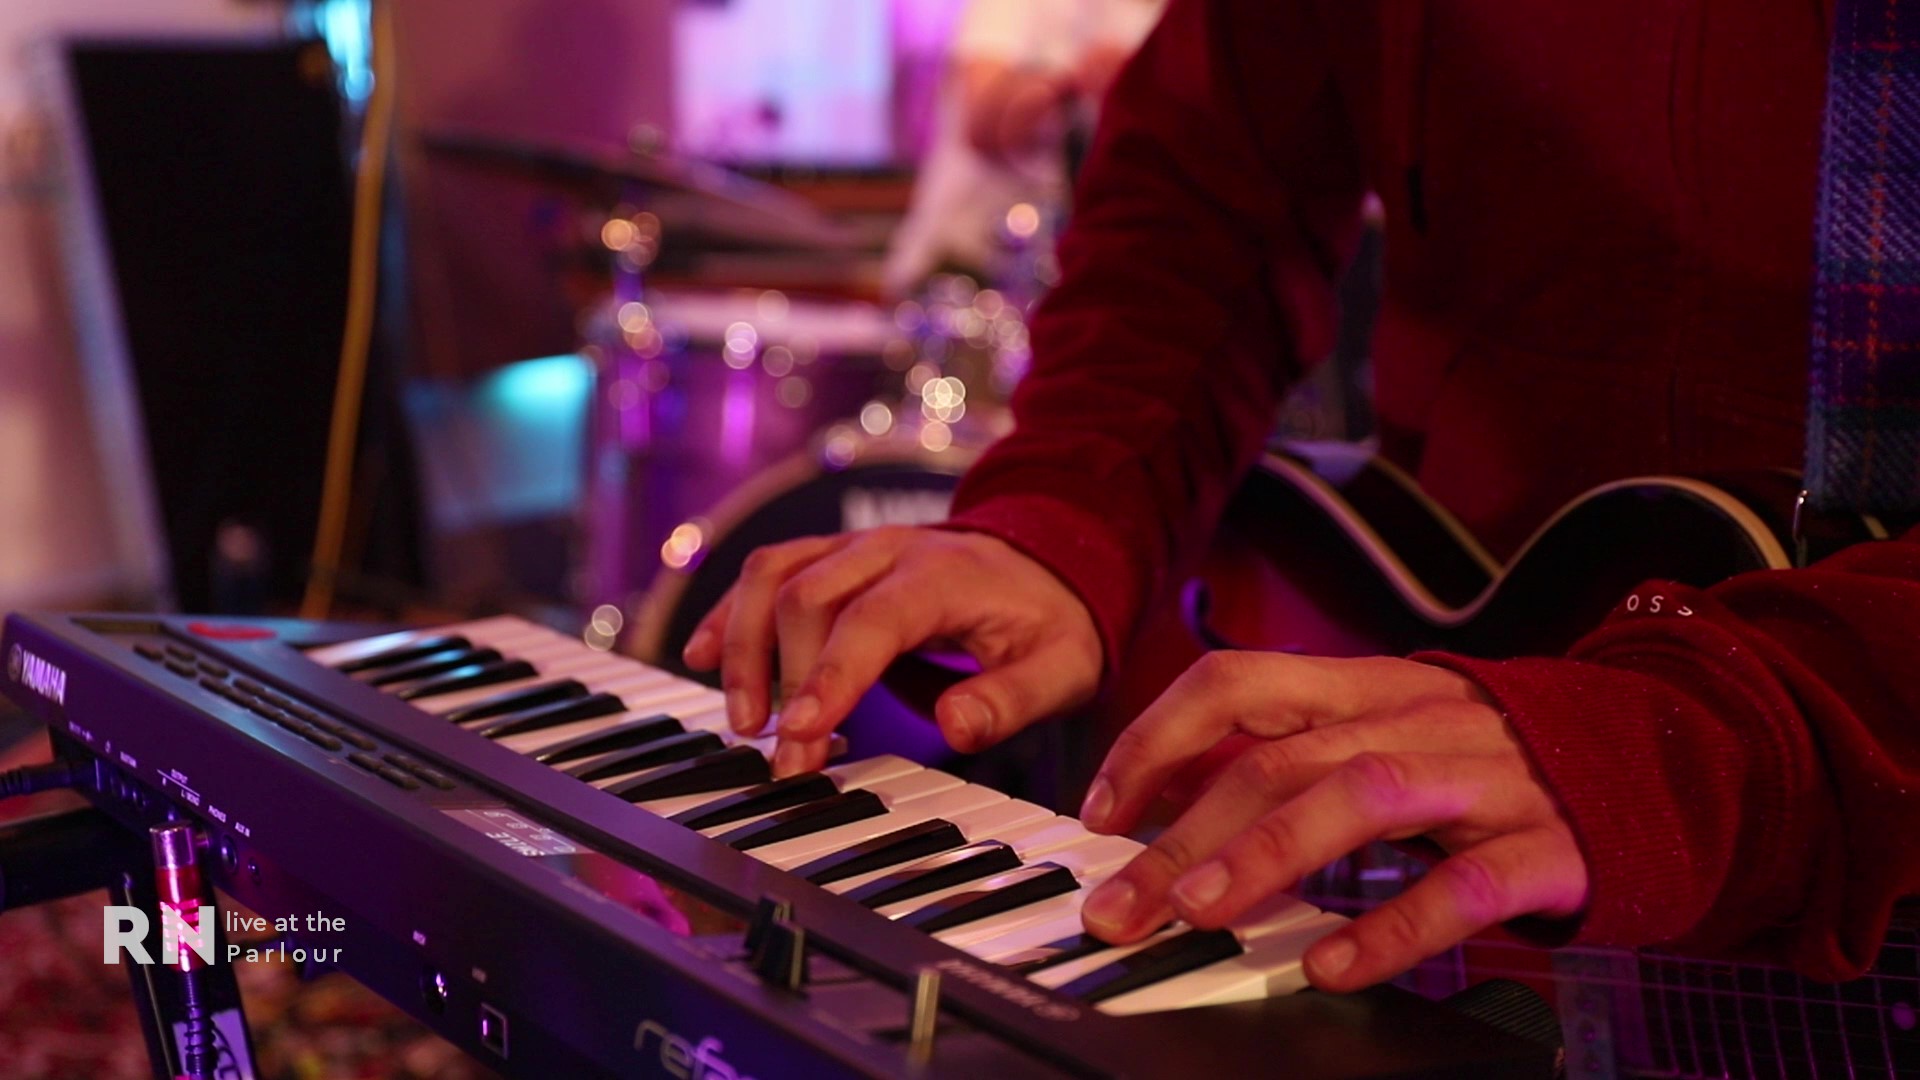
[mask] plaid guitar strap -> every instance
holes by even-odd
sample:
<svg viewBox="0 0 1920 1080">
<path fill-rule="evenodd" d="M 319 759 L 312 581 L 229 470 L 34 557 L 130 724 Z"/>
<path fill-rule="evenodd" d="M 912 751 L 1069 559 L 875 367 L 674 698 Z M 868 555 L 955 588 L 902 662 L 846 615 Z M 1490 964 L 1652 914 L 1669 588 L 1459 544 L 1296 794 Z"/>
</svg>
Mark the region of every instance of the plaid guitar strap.
<svg viewBox="0 0 1920 1080">
<path fill-rule="evenodd" d="M 1809 504 L 1816 509 L 1899 514 L 1920 510 L 1920 0 L 1836 0 L 1817 210 L 1806 478 Z"/>
</svg>

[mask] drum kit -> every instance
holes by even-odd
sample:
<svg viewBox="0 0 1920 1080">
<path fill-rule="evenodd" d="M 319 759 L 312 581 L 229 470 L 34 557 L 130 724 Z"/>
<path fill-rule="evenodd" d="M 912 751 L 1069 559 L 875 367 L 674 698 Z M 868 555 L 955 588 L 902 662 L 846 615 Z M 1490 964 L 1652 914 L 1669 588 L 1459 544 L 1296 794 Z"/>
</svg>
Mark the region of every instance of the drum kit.
<svg viewBox="0 0 1920 1080">
<path fill-rule="evenodd" d="M 672 667 L 691 628 L 735 579 L 748 552 L 767 543 L 881 524 L 919 524 L 943 519 L 961 473 L 1011 423 L 1004 404 L 1028 360 L 1027 315 L 1052 276 L 1050 230 L 1040 209 L 1021 205 L 1009 213 L 991 289 L 960 275 L 936 275 L 916 298 L 894 305 L 785 295 L 782 291 L 659 287 L 648 280 L 665 238 L 661 200 L 697 212 L 670 217 L 675 235 L 697 233 L 728 242 L 843 256 L 860 242 L 799 197 L 724 169 L 671 156 L 639 140 L 630 150 L 514 140 L 465 132 L 438 132 L 423 139 L 428 153 L 551 183 L 592 208 L 587 234 L 608 272 L 580 319 L 582 348 L 595 374 L 590 410 L 579 565 L 587 643 Z"/>
</svg>

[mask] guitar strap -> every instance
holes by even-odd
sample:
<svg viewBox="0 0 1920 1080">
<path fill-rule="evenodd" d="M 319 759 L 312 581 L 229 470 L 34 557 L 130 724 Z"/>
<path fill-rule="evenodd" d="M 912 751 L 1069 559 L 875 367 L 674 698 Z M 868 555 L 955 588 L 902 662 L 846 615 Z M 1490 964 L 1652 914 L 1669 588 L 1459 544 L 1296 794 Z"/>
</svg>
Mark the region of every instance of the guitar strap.
<svg viewBox="0 0 1920 1080">
<path fill-rule="evenodd" d="M 1806 460 L 1807 502 L 1813 509 L 1899 515 L 1920 510 L 1920 0 L 1836 0 L 1816 220 L 1816 248 Z"/>
</svg>

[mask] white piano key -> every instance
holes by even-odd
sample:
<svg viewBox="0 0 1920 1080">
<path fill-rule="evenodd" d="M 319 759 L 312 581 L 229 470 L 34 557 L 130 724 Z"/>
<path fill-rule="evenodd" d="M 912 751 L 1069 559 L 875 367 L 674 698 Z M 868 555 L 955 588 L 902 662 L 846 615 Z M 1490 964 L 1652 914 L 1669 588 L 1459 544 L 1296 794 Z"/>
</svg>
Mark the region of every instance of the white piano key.
<svg viewBox="0 0 1920 1080">
<path fill-rule="evenodd" d="M 984 920 L 939 932 L 935 936 L 940 940 L 961 949 L 985 956 L 977 951 L 991 942 L 1023 939 L 1030 933 L 1041 933 L 1037 928 L 1043 925 L 1068 928 L 1039 938 L 1019 948 L 1032 948 L 1067 936 L 1081 929 L 1081 906 L 1089 893 L 1108 878 L 1111 874 L 1097 874 L 1080 879 L 1081 889 Z"/>
<path fill-rule="evenodd" d="M 562 638 L 567 637 L 552 629 L 517 616 L 507 615 L 486 618 L 443 628 L 443 632 L 458 633 L 479 645 L 540 635 Z"/>
<path fill-rule="evenodd" d="M 1028 978 L 1037 984 L 1056 989 L 1107 964 L 1190 931 L 1191 927 L 1184 923 L 1177 922 L 1138 942 L 1112 947 L 1079 959 L 1049 967 L 1030 974 Z"/>
<path fill-rule="evenodd" d="M 936 935 L 942 940 L 990 962 L 1003 962 L 1009 957 L 1083 932 L 1081 905 L 1094 887 L 1119 868 L 1083 881 L 1082 890 L 1032 908 L 1058 904 L 1058 909 L 1045 912 L 1045 919 L 1001 917 L 1004 925 L 982 924 L 978 929 L 963 927 Z M 1297 898 L 1278 893 L 1257 906 L 1233 924 L 1234 932 L 1244 940 L 1256 940 L 1320 913 L 1319 909 Z"/>
<path fill-rule="evenodd" d="M 641 802 L 633 804 L 662 817 L 669 817 L 751 789 L 751 787 L 737 787 L 722 790 Z"/>
<path fill-rule="evenodd" d="M 1083 842 L 1033 855 L 1023 850 L 1023 858 L 1030 862 L 1053 862 L 1066 867 L 1083 881 L 1099 876 L 1103 877 L 1122 867 L 1144 849 L 1145 845 L 1126 837 L 1089 834 L 1089 838 Z"/>
<path fill-rule="evenodd" d="M 650 710 L 636 712 L 632 711 L 608 716 L 591 718 L 549 728 L 509 736 L 496 740 L 501 745 L 516 752 L 531 756 L 548 747 L 570 739 L 605 730 L 637 720 L 647 719 L 660 714 Z"/>
<path fill-rule="evenodd" d="M 907 826 L 935 818 L 951 820 L 953 816 L 1008 800 L 1006 795 L 978 785 L 963 785 L 908 802 L 884 815 L 751 850 L 747 853 L 782 869 L 789 869 L 821 856 Z"/>
<path fill-rule="evenodd" d="M 1083 883 L 1083 887 L 1075 892 L 1086 892 L 1085 883 L 1110 873 L 1144 849 L 1144 845 L 1124 837 L 1091 835 L 1084 843 L 1055 850 L 1041 857 L 1023 860 L 1026 865 L 1051 863 L 1064 867 Z M 903 903 L 877 909 L 884 917 L 897 918 L 952 896 L 983 887 L 984 882 L 976 881 L 925 895 Z M 1019 918 L 1013 911 L 1005 914 Z"/>
<path fill-rule="evenodd" d="M 999 963 L 1012 956 L 1082 932 L 1081 906 L 1092 885 L 1084 882 L 1080 891 L 1030 906 L 1029 915 L 1025 918 L 1010 921 L 1004 917 L 937 933 L 936 938 L 990 962 Z"/>
<path fill-rule="evenodd" d="M 611 681 L 630 665 L 601 656 L 589 654 L 536 665 L 536 676 L 488 686 L 415 699 L 410 703 L 431 713 L 443 714 L 498 695 L 573 678 L 591 690 L 590 681 Z"/>
<path fill-rule="evenodd" d="M 1011 843 L 1031 833 L 1036 825 L 1041 825 L 1054 816 L 1050 810 L 1033 803 L 1022 800 L 1009 799 L 950 819 L 971 842 L 995 838 Z"/>
<path fill-rule="evenodd" d="M 642 701 L 659 699 L 666 695 L 672 695 L 674 700 L 683 700 L 696 696 L 701 692 L 716 693 L 698 684 L 682 680 L 661 680 L 646 672 L 596 672 L 585 678 L 572 676 L 593 693 L 607 693 L 628 701 Z"/>
<path fill-rule="evenodd" d="M 720 732 L 730 732 L 723 695 L 718 691 L 714 691 L 714 704 L 710 707 L 702 707 L 704 702 L 697 702 L 692 705 L 684 705 L 675 714 L 689 730 L 699 729 Z"/>
<path fill-rule="evenodd" d="M 922 768 L 882 779 L 869 781 L 861 786 L 878 796 L 892 808 L 919 798 L 960 787 L 964 782 L 951 774 L 938 769 Z"/>
<path fill-rule="evenodd" d="M 678 702 L 672 708 L 656 707 L 630 708 L 623 713 L 573 722 L 563 725 L 506 737 L 499 740 L 500 744 L 519 753 L 532 755 L 561 742 L 631 722 L 664 715 L 680 720 L 682 727 L 689 732 L 707 731 L 717 734 L 730 745 L 744 741 L 722 723 L 716 725 L 683 718 Z M 627 704 L 644 699 L 640 696 L 621 693 L 617 695 Z M 771 743 L 755 742 L 756 746 L 765 745 L 771 754 Z"/>
<path fill-rule="evenodd" d="M 1025 860 L 1034 861 L 1046 858 L 1049 853 L 1086 842 L 1098 835 L 1089 831 L 1076 818 L 1056 817 L 1015 830 L 1003 838 L 1017 843 Z"/>
<path fill-rule="evenodd" d="M 591 782 L 594 786 L 606 789 L 629 781 L 642 780 L 663 769 L 671 769 L 686 762 L 682 761 L 662 766 L 651 767 L 627 773 L 597 779 Z M 743 746 L 755 750 L 764 758 L 770 758 L 774 750 L 776 740 L 770 736 L 758 739 L 738 740 L 724 747 L 730 749 Z M 843 736 L 835 734 L 829 738 L 829 761 L 845 756 L 848 744 Z"/>
<path fill-rule="evenodd" d="M 899 903 L 875 909 L 883 917 L 896 920 L 953 897 L 976 892 L 991 892 L 1031 877 L 1037 864 L 1026 864 L 1020 868 L 934 892 Z M 1022 909 L 1015 909 L 1000 914 L 1007 917 Z M 1036 906 L 1041 900 L 1022 907 Z M 981 919 L 974 922 L 983 923 L 990 919 Z"/>
<path fill-rule="evenodd" d="M 701 684 L 677 680 L 674 684 L 627 691 L 619 695 L 630 711 L 643 711 L 662 712 L 677 716 L 676 707 L 692 705 L 718 693 Z"/>
<path fill-rule="evenodd" d="M 880 755 L 875 757 L 833 765 L 821 770 L 844 791 L 866 788 L 878 783 L 924 771 L 924 766 L 897 755 Z"/>
<path fill-rule="evenodd" d="M 508 659 L 524 660 L 538 668 L 545 664 L 586 656 L 598 656 L 607 660 L 606 654 L 598 654 L 582 648 L 579 643 L 555 636 L 543 636 L 490 643 L 483 647 L 495 649 Z"/>
<path fill-rule="evenodd" d="M 1010 799 L 950 819 L 969 843 L 997 840 L 1006 843 L 1025 862 L 1036 861 L 1026 857 L 1018 841 L 1026 831 L 1023 826 L 1052 817 L 1051 812 L 1033 803 Z M 845 893 L 887 875 L 909 871 L 926 859 L 915 859 L 829 883 L 823 887 L 837 893 Z M 1090 838 L 1094 835 L 1081 830 L 1083 837 Z"/>
<path fill-rule="evenodd" d="M 672 762 L 665 765 L 653 765 L 596 778 L 588 782 L 599 788 L 609 788 L 652 773 L 659 769 L 672 767 L 694 759 L 688 758 L 678 762 Z M 745 743 L 767 756 L 772 753 L 772 744 L 770 740 L 763 745 L 758 745 L 751 742 Z M 588 758 L 578 762 L 569 762 L 566 767 L 593 762 L 596 758 Z M 722 749 L 727 749 L 736 744 L 723 744 Z"/>
<path fill-rule="evenodd" d="M 923 770 L 923 766 L 896 755 L 882 755 L 876 757 L 829 766 L 821 771 L 833 780 L 841 791 L 857 790 L 879 782 Z M 729 790 L 643 802 L 636 804 L 665 818 L 715 802 L 748 789 L 737 788 Z"/>
<path fill-rule="evenodd" d="M 307 651 L 305 655 L 314 662 L 332 667 L 380 654 L 431 638 L 456 635 L 465 637 L 477 645 L 489 637 L 531 627 L 525 620 L 512 616 L 497 616 L 490 618 L 448 625 L 402 631 L 328 645 Z"/>
<path fill-rule="evenodd" d="M 1349 921 L 1341 915 L 1323 912 L 1252 942 L 1242 955 L 1135 990 L 1098 1004 L 1099 1010 L 1114 1015 L 1130 1015 L 1259 999 L 1296 992 L 1308 985 L 1300 959 L 1308 947 Z"/>
<path fill-rule="evenodd" d="M 650 685 L 700 685 L 664 670 L 637 663 L 628 658 L 600 656 L 603 662 L 572 676 L 595 689 L 599 689 L 598 683 L 618 683 L 635 687 Z M 556 667 L 564 666 L 572 661 L 561 661 Z"/>
<path fill-rule="evenodd" d="M 964 783 L 959 778 L 939 770 L 923 768 L 864 784 L 864 789 L 872 792 L 892 811 L 915 800 L 960 787 Z M 760 814 L 701 830 L 704 836 L 716 837 L 761 820 L 772 814 Z M 754 745 L 764 745 L 771 755 L 778 736 L 768 735 L 747 742 Z"/>
</svg>

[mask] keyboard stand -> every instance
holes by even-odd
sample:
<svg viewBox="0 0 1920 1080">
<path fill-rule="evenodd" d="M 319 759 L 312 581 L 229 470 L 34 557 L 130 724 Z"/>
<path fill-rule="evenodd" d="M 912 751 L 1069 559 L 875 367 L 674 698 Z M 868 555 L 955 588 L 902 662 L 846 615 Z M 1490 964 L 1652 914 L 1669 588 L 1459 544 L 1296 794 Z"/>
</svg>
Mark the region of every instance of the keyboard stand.
<svg viewBox="0 0 1920 1080">
<path fill-rule="evenodd" d="M 37 816 L 0 827 L 0 912 L 106 890 L 113 905 L 134 906 L 147 913 L 150 927 L 160 926 L 152 860 L 145 840 L 100 810 L 92 807 Z M 185 1019 L 180 979 L 161 964 L 144 965 L 123 954 L 121 961 L 127 975 L 155 1080 L 173 1080 L 182 1075 L 178 1026 Z M 232 963 L 203 966 L 198 975 L 214 1026 L 215 1055 L 208 1075 L 230 1080 L 258 1080 L 251 1038 Z M 224 927 L 215 926 L 215 955 L 225 955 Z"/>
</svg>

